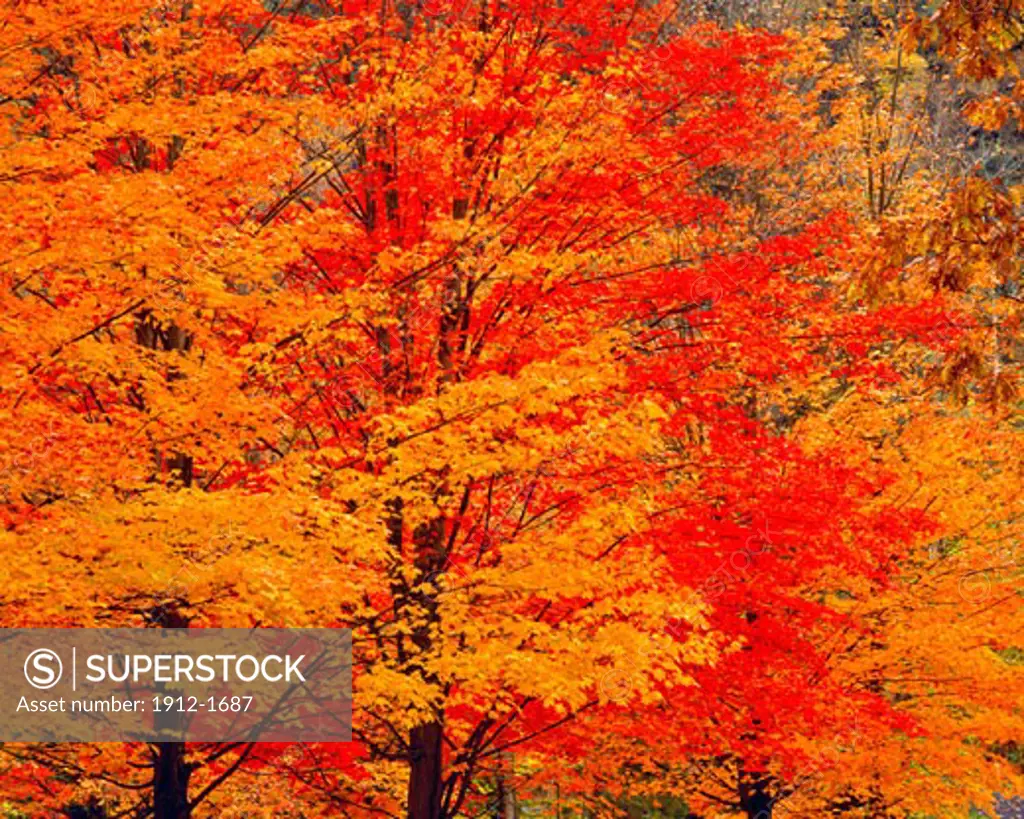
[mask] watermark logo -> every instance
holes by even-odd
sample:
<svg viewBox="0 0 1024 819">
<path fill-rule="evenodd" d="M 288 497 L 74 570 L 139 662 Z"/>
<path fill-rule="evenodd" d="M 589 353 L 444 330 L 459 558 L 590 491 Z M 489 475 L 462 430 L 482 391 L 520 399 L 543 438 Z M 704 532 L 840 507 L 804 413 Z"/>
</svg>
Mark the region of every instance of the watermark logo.
<svg viewBox="0 0 1024 819">
<path fill-rule="evenodd" d="M 40 648 L 31 652 L 25 660 L 24 669 L 26 679 L 35 689 L 46 690 L 52 688 L 59 682 L 63 673 L 63 666 L 59 656 L 53 650 L 46 648 Z"/>
<path fill-rule="evenodd" d="M 0 629 L 0 732 L 0 742 L 226 742 L 347 742 L 351 740 L 352 689 L 351 632 L 346 629 L 201 628 L 78 628 Z"/>
</svg>

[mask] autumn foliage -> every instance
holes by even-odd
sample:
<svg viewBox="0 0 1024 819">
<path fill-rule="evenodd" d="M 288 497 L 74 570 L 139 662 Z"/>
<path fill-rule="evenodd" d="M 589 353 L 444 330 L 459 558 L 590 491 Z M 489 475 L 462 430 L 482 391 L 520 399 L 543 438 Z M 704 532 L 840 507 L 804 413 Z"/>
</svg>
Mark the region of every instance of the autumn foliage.
<svg viewBox="0 0 1024 819">
<path fill-rule="evenodd" d="M 0 30 L 0 182 L 8 205 L 0 246 L 0 522 L 2 626 L 321 626 L 353 629 L 355 659 L 354 743 L 0 746 L 0 814 L 13 816 L 374 816 L 455 819 L 532 805 L 544 815 L 670 815 L 671 804 L 700 816 L 962 816 L 1021 785 L 1020 414 L 1020 189 L 1012 178 L 954 175 L 914 130 L 924 106 L 923 60 L 941 60 L 975 95 L 966 115 L 1004 129 L 1019 112 L 1020 3 L 949 2 L 931 16 L 906 4 L 828 4 L 796 29 L 731 23 L 672 3 L 577 0 L 354 2 L 335 0 L 131 0 L 100 6 L 75 0 L 9 0 Z M 851 33 L 863 13 L 878 15 L 865 41 Z"/>
</svg>

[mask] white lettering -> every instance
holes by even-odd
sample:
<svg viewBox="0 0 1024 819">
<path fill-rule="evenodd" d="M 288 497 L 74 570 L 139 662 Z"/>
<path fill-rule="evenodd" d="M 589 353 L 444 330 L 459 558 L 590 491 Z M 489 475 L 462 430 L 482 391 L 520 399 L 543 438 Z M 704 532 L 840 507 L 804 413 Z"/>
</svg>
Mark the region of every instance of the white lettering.
<svg viewBox="0 0 1024 819">
<path fill-rule="evenodd" d="M 270 682 L 276 682 L 281 680 L 283 675 L 280 672 L 273 676 L 270 675 L 267 670 L 267 664 L 272 661 L 278 663 L 279 665 L 283 662 L 281 657 L 275 655 L 271 655 L 263 659 L 261 666 L 261 671 L 263 678 Z"/>
<path fill-rule="evenodd" d="M 299 681 L 305 682 L 306 681 L 304 677 L 298 669 L 299 662 L 300 664 L 306 655 L 300 655 L 293 663 L 291 657 L 286 657 L 285 670 L 286 680 L 291 682 L 291 676 L 294 671 Z"/>
</svg>

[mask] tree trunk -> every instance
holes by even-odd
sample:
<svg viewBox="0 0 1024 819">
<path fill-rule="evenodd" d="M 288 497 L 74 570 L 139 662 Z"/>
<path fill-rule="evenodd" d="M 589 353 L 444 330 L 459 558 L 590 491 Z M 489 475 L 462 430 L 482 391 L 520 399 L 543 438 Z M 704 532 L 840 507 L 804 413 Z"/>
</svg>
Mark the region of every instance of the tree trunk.
<svg viewBox="0 0 1024 819">
<path fill-rule="evenodd" d="M 188 784 L 191 771 L 184 759 L 184 743 L 160 743 L 154 767 L 154 819 L 189 819 L 191 813 L 188 802 Z"/>
<path fill-rule="evenodd" d="M 772 815 L 772 801 L 766 791 L 757 791 L 749 802 L 745 807 L 748 819 L 771 819 Z"/>
<path fill-rule="evenodd" d="M 509 785 L 514 769 L 514 761 L 511 753 L 504 752 L 499 755 L 499 767 L 496 777 L 496 795 L 494 815 L 495 819 L 517 819 L 518 812 L 515 790 Z"/>
<path fill-rule="evenodd" d="M 740 777 L 739 788 L 740 805 L 748 819 L 772 819 L 773 809 L 773 800 L 771 796 L 771 778 L 763 774 L 742 773 Z"/>
<path fill-rule="evenodd" d="M 153 819 L 190 819 L 188 790 L 192 768 L 185 762 L 185 744 L 175 742 L 162 742 L 157 744 L 157 754 L 153 767 Z M 187 352 L 192 346 L 192 335 L 176 325 L 165 327 L 156 322 L 148 309 L 136 315 L 135 332 L 136 342 L 146 348 L 165 352 L 178 351 Z M 193 482 L 193 458 L 185 453 L 177 452 L 165 458 L 157 451 L 157 468 L 165 468 L 174 471 L 184 487 L 190 487 Z M 188 628 L 189 620 L 176 608 L 179 601 L 175 600 L 168 605 L 156 605 L 149 614 L 150 623 L 157 628 Z M 168 365 L 167 380 L 172 381 L 182 377 L 172 363 Z"/>
<path fill-rule="evenodd" d="M 443 760 L 442 755 L 444 707 L 434 720 L 411 730 L 409 738 L 410 772 L 408 791 L 408 819 L 442 819 L 445 814 L 442 808 Z M 445 521 L 438 517 L 432 523 L 420 526 L 414 533 L 414 562 L 421 580 L 434 584 L 448 567 L 445 546 Z M 441 317 L 438 342 L 438 362 L 443 372 L 441 381 L 448 381 L 453 375 L 451 334 L 457 329 L 461 314 L 466 310 L 456 264 L 455 274 L 448 282 Z M 439 621 L 437 596 L 434 591 L 412 593 L 407 587 L 402 594 L 417 607 L 416 617 L 425 619 L 426 623 L 418 627 L 412 639 L 419 652 L 427 656 L 431 650 L 431 629 L 436 627 Z M 465 218 L 468 210 L 468 199 L 456 199 L 453 205 L 453 217 L 460 220 Z M 401 541 L 401 529 L 391 524 L 389 528 L 389 540 L 393 546 Z M 389 205 L 388 218 L 398 218 Z M 430 674 L 424 674 L 428 682 L 437 682 Z M 385 168 L 385 176 L 392 171 Z"/>
<path fill-rule="evenodd" d="M 413 729 L 410 734 L 410 756 L 411 766 L 408 793 L 408 819 L 442 819 L 441 798 L 442 764 L 442 739 L 443 727 L 440 722 L 435 721 Z"/>
<path fill-rule="evenodd" d="M 444 711 L 442 707 L 436 713 L 434 719 L 412 730 L 409 737 L 410 773 L 408 796 L 408 819 L 442 819 L 442 777 L 443 771 L 442 748 L 444 728 Z M 416 567 L 425 587 L 439 582 L 439 575 L 445 567 L 444 536 L 444 519 L 437 518 L 428 524 L 421 524 L 413 533 Z M 422 622 L 413 633 L 412 640 L 419 655 L 427 659 L 434 648 L 431 635 L 439 622 L 437 591 L 426 589 L 417 591 L 406 590 L 405 595 L 411 605 L 414 616 Z M 436 685 L 439 681 L 424 666 L 417 663 L 418 670 L 423 674 L 426 681 Z"/>
</svg>

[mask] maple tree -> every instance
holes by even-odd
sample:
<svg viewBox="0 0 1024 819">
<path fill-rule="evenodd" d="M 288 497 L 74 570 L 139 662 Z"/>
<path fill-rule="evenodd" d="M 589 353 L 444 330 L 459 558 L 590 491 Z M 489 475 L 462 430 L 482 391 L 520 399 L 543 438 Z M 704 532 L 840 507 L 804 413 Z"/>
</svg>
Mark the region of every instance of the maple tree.
<svg viewBox="0 0 1024 819">
<path fill-rule="evenodd" d="M 1013 756 L 1020 714 L 997 693 L 1019 687 L 1013 635 L 1019 632 L 1019 556 L 1012 544 L 1019 538 L 1019 450 L 1015 430 L 1018 265 L 1019 189 L 972 169 L 964 180 L 942 166 L 941 146 L 919 144 L 939 130 L 922 101 L 927 60 L 904 47 L 921 34 L 918 22 L 904 28 L 904 4 L 894 4 L 891 25 L 877 24 L 873 36 L 882 39 L 861 52 L 850 45 L 850 34 L 831 25 L 823 31 L 830 58 L 838 52 L 854 61 L 856 85 L 836 96 L 836 70 L 816 69 L 831 102 L 823 146 L 839 155 L 833 168 L 853 181 L 852 190 L 867 194 L 850 268 L 861 272 L 849 294 L 872 303 L 945 304 L 935 323 L 948 333 L 944 353 L 919 347 L 920 335 L 907 325 L 901 334 L 865 334 L 867 353 L 900 371 L 907 386 L 872 392 L 851 390 L 821 417 L 872 444 L 862 468 L 874 472 L 882 462 L 902 478 L 880 497 L 901 506 L 923 496 L 937 527 L 921 533 L 919 553 L 899 561 L 906 577 L 893 589 L 880 591 L 842 581 L 835 584 L 862 621 L 858 629 L 829 629 L 829 654 L 841 662 L 845 688 L 880 694 L 903 714 L 914 714 L 913 730 L 872 732 L 870 723 L 846 713 L 847 730 L 805 732 L 806 756 L 795 776 L 776 766 L 767 780 L 774 804 L 787 810 L 862 815 L 913 815 L 913 811 L 964 813 L 986 802 L 1020 772 L 999 756 Z M 984 26 L 1012 25 L 1012 9 L 948 4 L 925 27 L 940 25 L 940 38 L 957 35 L 965 19 Z M 744 783 L 734 769 L 710 770 L 713 801 L 730 795 L 744 803 Z M 973 121 L 990 103 L 974 101 L 963 109 Z M 814 435 L 820 421 L 812 417 L 801 433 Z M 955 417 L 944 400 L 949 397 L 967 416 Z M 956 54 L 959 47 L 945 42 L 942 54 Z"/>
<path fill-rule="evenodd" d="M 827 180 L 803 184 L 814 125 L 791 77 L 808 66 L 791 37 L 684 20 L 676 3 L 519 2 L 127 2 L 108 8 L 60 0 L 11 4 L 0 36 L 3 145 L 0 179 L 19 210 L 3 235 L 0 413 L 4 625 L 324 626 L 354 629 L 356 707 L 353 746 L 159 745 L 4 747 L 4 798 L 30 814 L 68 808 L 172 817 L 311 811 L 440 819 L 488 808 L 491 780 L 554 783 L 581 802 L 634 787 L 763 814 L 821 752 L 880 747 L 895 761 L 892 732 L 940 769 L 969 732 L 958 726 L 945 746 L 918 738 L 947 717 L 924 704 L 910 712 L 856 682 L 947 621 L 938 607 L 918 602 L 877 651 L 837 662 L 834 634 L 869 633 L 907 591 L 888 582 L 945 523 L 925 496 L 901 500 L 913 472 L 892 456 L 865 459 L 865 445 L 885 414 L 872 403 L 919 383 L 911 356 L 939 355 L 952 373 L 974 336 L 948 324 L 944 298 L 858 276 L 851 298 L 849 270 L 879 263 L 864 247 L 892 226 L 863 228 Z M 958 650 L 1004 623 L 977 616 L 955 631 Z M 872 611 L 853 611 L 836 592 L 882 595 Z M 957 237 L 932 231 L 915 240 L 952 253 Z M 1010 220 L 1012 198 L 977 205 L 988 216 Z M 871 183 L 869 212 L 881 220 L 892 202 Z M 985 709 L 968 729 L 1005 741 Z M 904 161 L 887 147 L 856 170 Z M 928 482 L 945 483 L 950 463 L 929 463 Z M 988 252 L 1002 266 L 1014 252 L 1003 243 Z M 894 352 L 895 339 L 911 332 L 914 350 Z M 974 706 L 985 700 L 964 686 L 956 696 Z M 897 790 L 902 768 L 878 781 Z M 703 778 L 731 777 L 724 793 Z M 877 774 L 862 755 L 862 783 Z M 1011 432 L 989 445 L 1013 447 Z"/>
<path fill-rule="evenodd" d="M 747 746 L 720 741 L 721 716 L 715 716 L 716 740 L 704 758 L 665 765 L 678 755 L 661 748 L 656 765 L 638 766 L 628 787 L 659 797 L 671 791 L 686 794 L 691 804 L 768 816 L 773 808 L 802 814 L 905 815 L 942 809 L 962 816 L 974 805 L 985 804 L 1020 773 L 998 757 L 1012 754 L 1019 731 L 1018 709 L 998 694 L 1019 687 L 1013 634 L 1017 634 L 1019 557 L 1012 545 L 1019 536 L 1019 459 L 1012 407 L 1014 318 L 992 321 L 992 302 L 1015 294 L 1013 207 L 1001 209 L 1008 231 L 971 222 L 961 237 L 943 228 L 960 217 L 927 187 L 937 178 L 935 158 L 905 146 L 866 153 L 863 165 L 857 158 L 872 130 L 890 139 L 906 127 L 911 146 L 921 131 L 920 111 L 904 119 L 904 106 L 917 105 L 922 58 L 899 55 L 895 46 L 867 55 L 893 77 L 869 88 L 866 100 L 842 96 L 830 112 L 833 125 L 819 142 L 827 152 L 843 151 L 835 170 L 864 185 L 866 213 L 848 268 L 861 272 L 850 289 L 852 308 L 862 299 L 932 305 L 934 325 L 947 335 L 947 344 L 920 346 L 922 328 L 904 323 L 863 326 L 861 352 L 894 368 L 907 387 L 864 390 L 842 385 L 802 408 L 809 418 L 793 430 L 809 442 L 819 434 L 821 409 L 829 427 L 871 445 L 848 453 L 870 474 L 883 464 L 901 479 L 879 494 L 880 503 L 902 506 L 916 499 L 936 516 L 918 535 L 919 551 L 899 561 L 907 577 L 892 589 L 821 575 L 811 592 L 857 618 L 834 617 L 810 637 L 825 647 L 825 668 L 815 668 L 802 657 L 786 675 L 777 667 L 745 691 L 750 669 L 712 675 L 730 684 L 726 721 L 755 712 L 754 725 L 769 724 L 773 740 L 786 739 L 765 769 L 750 770 Z M 975 289 L 990 315 L 984 323 L 967 319 L 971 301 L 944 283 L 940 270 L 963 276 L 962 264 L 972 264 L 973 285 L 995 283 L 997 292 Z M 792 681 L 820 689 L 805 698 L 818 717 L 812 722 L 784 713 L 779 703 L 794 703 Z M 925 243 L 936 237 L 956 254 L 922 253 L 909 225 L 926 225 Z M 964 352 L 987 335 L 981 370 L 959 366 Z M 875 702 L 865 713 L 837 700 L 845 691 Z M 812 49 L 809 73 L 821 74 L 825 91 L 832 96 L 836 73 L 816 67 Z M 948 413 L 942 392 L 971 407 L 968 419 Z M 720 594 L 722 579 L 749 583 L 748 571 L 723 569 L 714 585 Z M 823 31 L 826 44 L 847 36 L 831 25 Z M 871 181 L 888 177 L 896 182 L 885 196 Z M 908 276 L 896 279 L 891 271 L 904 263 Z M 756 739 L 760 729 L 747 728 L 742 740 Z M 1000 327 L 1007 328 L 997 347 L 990 344 Z M 689 703 L 678 711 L 687 718 L 696 710 Z M 898 95 L 902 84 L 910 84 L 912 97 Z M 879 244 L 879 232 L 900 244 Z M 602 752 L 622 751 L 613 739 Z M 761 695 L 768 705 L 761 714 L 755 708 Z M 751 651 L 766 647 L 764 639 L 751 642 Z M 702 691 L 724 690 L 702 680 Z M 983 376 L 990 361 L 997 379 Z M 827 202 L 842 191 L 823 190 Z M 791 647 L 778 658 L 793 659 Z"/>
</svg>

